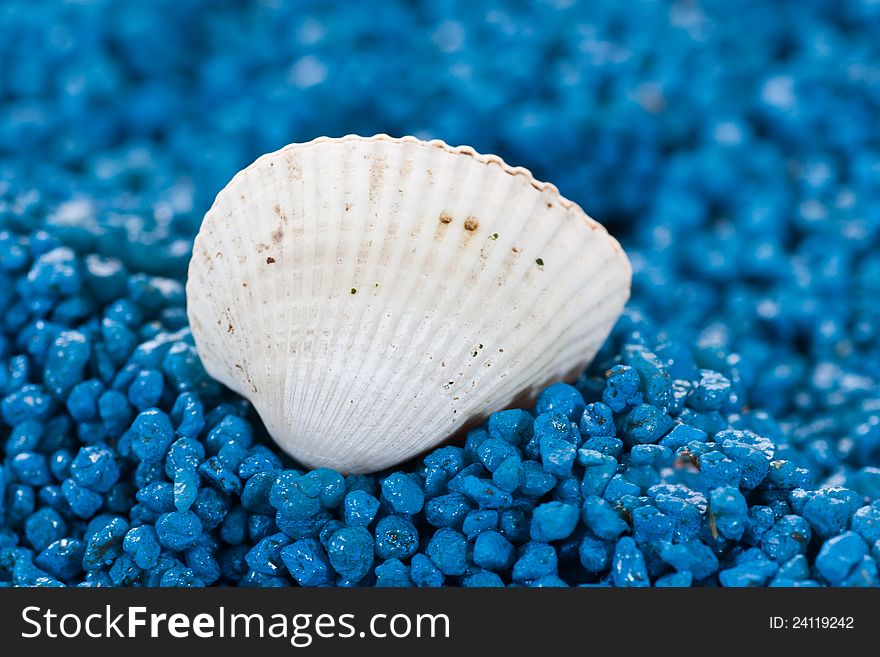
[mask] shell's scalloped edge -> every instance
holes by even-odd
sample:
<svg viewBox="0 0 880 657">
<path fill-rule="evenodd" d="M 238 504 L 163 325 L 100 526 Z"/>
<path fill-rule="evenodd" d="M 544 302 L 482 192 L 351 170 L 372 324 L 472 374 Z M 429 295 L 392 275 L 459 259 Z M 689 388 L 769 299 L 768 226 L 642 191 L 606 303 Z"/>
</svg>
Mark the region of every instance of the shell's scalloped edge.
<svg viewBox="0 0 880 657">
<path fill-rule="evenodd" d="M 240 177 L 257 168 L 264 162 L 280 156 L 292 150 L 301 150 L 327 143 L 341 143 L 357 141 L 364 142 L 374 142 L 381 141 L 397 144 L 416 144 L 437 147 L 451 154 L 468 156 L 483 164 L 499 166 L 505 173 L 514 176 L 521 176 L 533 187 L 541 192 L 549 192 L 561 206 L 580 215 L 586 224 L 594 230 L 600 230 L 607 235 L 620 258 L 629 278 L 632 274 L 632 267 L 626 254 L 616 238 L 611 235 L 603 225 L 591 217 L 576 203 L 563 196 L 554 184 L 537 180 L 527 168 L 519 166 L 510 166 L 499 156 L 492 154 L 481 154 L 471 147 L 466 145 L 452 146 L 439 139 L 426 141 L 413 136 L 393 137 L 383 132 L 369 137 L 353 134 L 348 134 L 341 137 L 320 136 L 307 142 L 291 143 L 277 150 L 265 154 L 237 173 L 219 193 L 207 214 L 211 212 L 224 192 L 234 186 Z"/>
</svg>

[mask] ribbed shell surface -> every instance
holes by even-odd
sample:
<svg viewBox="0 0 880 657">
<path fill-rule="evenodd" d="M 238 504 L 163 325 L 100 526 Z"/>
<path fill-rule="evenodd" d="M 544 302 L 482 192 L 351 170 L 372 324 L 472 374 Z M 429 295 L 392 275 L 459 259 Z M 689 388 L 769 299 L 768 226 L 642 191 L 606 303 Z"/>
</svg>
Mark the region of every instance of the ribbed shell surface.
<svg viewBox="0 0 880 657">
<path fill-rule="evenodd" d="M 498 157 L 480 155 L 466 147 L 383 136 L 323 138 L 265 155 L 233 178 L 207 213 L 195 242 L 187 286 L 188 311 L 196 346 L 208 373 L 252 402 L 273 438 L 289 454 L 307 466 L 335 468 L 343 472 L 371 472 L 405 461 L 454 435 L 462 426 L 536 393 L 542 386 L 577 373 L 595 356 L 629 296 L 630 266 L 618 243 L 576 205 L 561 197 L 552 185 L 536 182 L 525 169 L 507 167 Z"/>
</svg>

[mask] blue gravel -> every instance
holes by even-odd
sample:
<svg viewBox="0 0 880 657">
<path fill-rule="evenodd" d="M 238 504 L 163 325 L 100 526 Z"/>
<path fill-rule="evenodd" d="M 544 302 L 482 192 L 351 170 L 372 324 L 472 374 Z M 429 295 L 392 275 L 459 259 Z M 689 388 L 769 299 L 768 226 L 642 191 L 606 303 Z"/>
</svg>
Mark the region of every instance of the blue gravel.
<svg viewBox="0 0 880 657">
<path fill-rule="evenodd" d="M 880 6 L 875 2 L 543 2 L 388 2 L 337 7 L 317 1 L 254 3 L 160 0 L 146 4 L 106 0 L 88 3 L 6 2 L 0 9 L 0 538 L 0 586 L 877 586 L 880 542 L 880 151 L 875 126 L 880 107 Z M 555 383 L 539 394 L 534 407 L 500 411 L 457 440 L 391 472 L 345 477 L 329 470 L 303 471 L 275 448 L 251 407 L 207 376 L 195 351 L 185 315 L 184 277 L 194 235 L 217 190 L 257 156 L 288 143 L 350 132 L 408 134 L 472 145 L 551 180 L 620 238 L 634 262 L 633 299 L 594 363 L 571 384 Z"/>
</svg>

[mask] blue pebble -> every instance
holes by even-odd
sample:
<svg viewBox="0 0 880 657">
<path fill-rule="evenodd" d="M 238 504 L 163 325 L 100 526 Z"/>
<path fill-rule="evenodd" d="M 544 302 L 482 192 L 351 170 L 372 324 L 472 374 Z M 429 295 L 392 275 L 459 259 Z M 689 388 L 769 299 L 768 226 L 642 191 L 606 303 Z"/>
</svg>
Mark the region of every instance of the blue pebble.
<svg viewBox="0 0 880 657">
<path fill-rule="evenodd" d="M 605 540 L 615 540 L 621 534 L 629 529 L 628 525 L 618 514 L 606 500 L 596 496 L 592 495 L 585 498 L 581 510 L 581 515 L 586 526 L 598 537 Z"/>
<path fill-rule="evenodd" d="M 174 431 L 169 418 L 165 413 L 153 407 L 138 414 L 130 428 L 132 451 L 139 460 L 148 463 L 157 463 L 163 459 L 174 439 Z"/>
<path fill-rule="evenodd" d="M 533 540 L 540 543 L 546 543 L 567 538 L 575 529 L 579 516 L 579 510 L 574 506 L 554 501 L 537 506 L 533 512 L 530 534 Z"/>
<path fill-rule="evenodd" d="M 347 494 L 344 499 L 344 515 L 345 523 L 350 526 L 361 526 L 365 527 L 373 522 L 379 509 L 380 503 L 375 497 L 364 491 L 360 490 L 356 490 Z"/>
<path fill-rule="evenodd" d="M 441 527 L 460 528 L 466 516 L 472 507 L 465 496 L 455 492 L 436 497 L 427 502 L 425 508 L 425 519 L 429 525 L 439 528 Z"/>
<path fill-rule="evenodd" d="M 291 543 L 291 539 L 282 533 L 276 533 L 260 538 L 247 554 L 245 558 L 248 565 L 254 572 L 268 576 L 276 576 L 284 573 L 285 566 L 280 553 L 282 549 Z"/>
<path fill-rule="evenodd" d="M 531 439 L 533 435 L 534 418 L 529 412 L 519 409 L 511 409 L 494 413 L 490 417 L 487 424 L 488 433 L 490 437 L 502 440 L 514 446 L 526 445 Z"/>
<path fill-rule="evenodd" d="M 468 565 L 468 541 L 461 533 L 453 529 L 444 527 L 437 530 L 428 542 L 425 553 L 443 574 L 449 576 L 460 576 L 466 572 Z"/>
<path fill-rule="evenodd" d="M 57 336 L 48 352 L 44 374 L 44 381 L 47 388 L 58 397 L 65 398 L 74 385 L 82 381 L 85 368 L 91 355 L 91 344 L 87 336 L 78 331 L 62 331 Z"/>
<path fill-rule="evenodd" d="M 55 405 L 53 399 L 41 385 L 27 384 L 4 397 L 0 403 L 0 412 L 4 421 L 10 425 L 16 425 L 26 421 L 46 422 L 54 409 Z"/>
<path fill-rule="evenodd" d="M 854 532 L 847 531 L 825 541 L 816 557 L 815 566 L 820 575 L 832 586 L 841 585 L 861 563 L 864 557 L 868 555 L 868 546 L 860 536 Z"/>
<path fill-rule="evenodd" d="M 514 546 L 497 531 L 484 531 L 478 535 L 473 547 L 473 562 L 478 566 L 490 571 L 506 569 L 512 565 L 515 555 Z"/>
<path fill-rule="evenodd" d="M 512 458 L 519 461 L 519 452 L 514 446 L 504 440 L 491 437 L 482 442 L 475 452 L 480 461 L 488 471 L 494 473 L 507 459 Z"/>
<path fill-rule="evenodd" d="M 648 404 L 642 404 L 637 406 L 626 415 L 622 424 L 622 435 L 632 443 L 656 443 L 669 431 L 673 423 L 671 418 L 661 408 Z"/>
<path fill-rule="evenodd" d="M 862 537 L 867 543 L 872 545 L 880 540 L 880 502 L 875 501 L 869 506 L 864 506 L 856 510 L 852 517 L 851 524 L 851 529 Z"/>
<path fill-rule="evenodd" d="M 578 556 L 580 563 L 587 572 L 592 573 L 599 573 L 607 570 L 610 564 L 614 545 L 607 541 L 602 540 L 587 533 L 581 540 L 578 546 Z"/>
<path fill-rule="evenodd" d="M 126 534 L 123 541 L 123 550 L 130 555 L 137 566 L 142 569 L 149 569 L 155 566 L 158 562 L 162 547 L 160 544 L 158 535 L 154 527 L 150 525 L 143 525 L 130 529 Z"/>
<path fill-rule="evenodd" d="M 104 444 L 97 444 L 81 448 L 70 465 L 70 477 L 82 486 L 99 493 L 107 493 L 117 481 L 120 475 L 120 470 L 115 454 L 111 448 Z"/>
<path fill-rule="evenodd" d="M 518 487 L 520 492 L 524 495 L 532 497 L 539 497 L 547 493 L 556 486 L 557 480 L 555 476 L 545 471 L 542 465 L 534 461 L 527 460 L 522 462 L 519 469 L 519 478 Z"/>
<path fill-rule="evenodd" d="M 375 551 L 377 556 L 382 559 L 390 559 L 394 558 L 403 559 L 410 558 L 419 548 L 419 532 L 408 517 L 390 515 L 378 520 L 375 531 Z"/>
<path fill-rule="evenodd" d="M 555 438 L 546 437 L 540 443 L 540 455 L 544 471 L 549 474 L 558 477 L 566 477 L 570 475 L 576 458 L 577 452 L 575 445 L 568 441 Z"/>
<path fill-rule="evenodd" d="M 104 518 L 102 523 L 91 531 L 91 524 L 85 534 L 85 548 L 82 560 L 83 570 L 92 571 L 111 566 L 116 559 L 122 554 L 124 537 L 129 528 L 128 523 L 120 516 Z"/>
<path fill-rule="evenodd" d="M 412 476 L 399 472 L 391 475 L 383 480 L 381 485 L 382 497 L 396 513 L 411 515 L 420 512 L 424 504 L 424 493 L 422 489 Z"/>
<path fill-rule="evenodd" d="M 48 462 L 44 454 L 33 452 L 24 452 L 15 455 L 7 462 L 10 473 L 21 483 L 33 486 L 42 486 L 51 482 L 52 478 Z"/>
<path fill-rule="evenodd" d="M 413 582 L 417 587 L 434 588 L 442 586 L 445 579 L 444 575 L 427 556 L 421 553 L 417 553 L 413 557 L 410 564 L 410 576 Z"/>
<path fill-rule="evenodd" d="M 493 509 L 504 508 L 512 503 L 512 498 L 510 494 L 502 490 L 496 486 L 490 481 L 471 475 L 464 478 L 462 482 L 462 493 L 466 496 L 474 501 L 479 507 Z"/>
<path fill-rule="evenodd" d="M 71 512 L 75 515 L 84 519 L 91 518 L 103 505 L 103 497 L 98 493 L 80 485 L 73 478 L 67 478 L 62 484 L 62 493 L 69 505 Z"/>
<path fill-rule="evenodd" d="M 77 539 L 61 538 L 46 546 L 34 559 L 34 564 L 56 579 L 65 581 L 73 579 L 82 572 L 82 563 L 85 551 L 85 546 L 83 542 Z"/>
<path fill-rule="evenodd" d="M 290 574 L 300 586 L 309 587 L 328 585 L 331 581 L 331 566 L 324 548 L 317 539 L 302 539 L 281 548 L 279 556 Z"/>
<path fill-rule="evenodd" d="M 739 540 L 745 531 L 748 515 L 748 505 L 746 500 L 737 488 L 729 486 L 712 489 L 709 495 L 709 507 L 714 528 L 713 531 L 724 538 L 732 540 Z"/>
<path fill-rule="evenodd" d="M 179 512 L 175 511 L 161 515 L 156 524 L 156 530 L 159 541 L 163 547 L 176 551 L 180 551 L 195 546 L 203 530 L 202 524 L 199 518 L 191 511 Z"/>
<path fill-rule="evenodd" d="M 163 388 L 163 380 L 162 373 L 156 370 L 146 369 L 140 371 L 128 388 L 128 398 L 132 405 L 139 411 L 143 411 L 158 404 L 162 396 Z"/>
<path fill-rule="evenodd" d="M 66 403 L 72 418 L 77 421 L 82 422 L 92 421 L 99 416 L 98 401 L 105 390 L 105 386 L 100 380 L 94 379 L 90 379 L 78 383 L 72 387 Z"/>
<path fill-rule="evenodd" d="M 30 515 L 25 522 L 24 530 L 25 536 L 33 548 L 38 552 L 42 550 L 52 543 L 64 537 L 68 529 L 67 524 L 58 512 L 51 508 L 42 508 Z"/>
<path fill-rule="evenodd" d="M 348 580 L 354 582 L 359 581 L 365 577 L 372 567 L 374 555 L 372 535 L 362 527 L 343 527 L 332 534 L 328 540 L 326 549 L 330 563 L 335 571 Z"/>
<path fill-rule="evenodd" d="M 557 554 L 553 547 L 545 543 L 529 542 L 521 548 L 519 555 L 513 566 L 512 579 L 517 582 L 534 580 L 544 576 L 556 574 L 558 563 Z"/>
<path fill-rule="evenodd" d="M 563 413 L 572 421 L 578 421 L 584 411 L 585 403 L 582 395 L 575 387 L 558 381 L 546 388 L 540 393 L 536 402 L 535 413 L 539 415 L 551 412 Z"/>
<path fill-rule="evenodd" d="M 503 581 L 497 573 L 485 570 L 481 570 L 464 576 L 461 580 L 461 586 L 468 588 L 497 588 L 505 586 Z"/>
<path fill-rule="evenodd" d="M 462 530 L 469 540 L 473 539 L 478 535 L 483 532 L 497 529 L 499 522 L 499 514 L 497 510 L 490 510 L 483 509 L 479 510 L 471 511 L 466 515 L 462 525 Z"/>
<path fill-rule="evenodd" d="M 611 408 L 607 405 L 601 402 L 596 402 L 586 406 L 584 411 L 579 421 L 579 429 L 581 434 L 586 437 L 614 437 L 616 433 L 616 429 Z"/>
<path fill-rule="evenodd" d="M 703 430 L 686 424 L 676 423 L 673 427 L 659 442 L 660 445 L 676 450 L 687 445 L 693 441 L 702 442 L 706 442 L 708 437 L 707 433 Z"/>
<path fill-rule="evenodd" d="M 767 556 L 777 562 L 787 562 L 799 555 L 805 554 L 811 538 L 810 526 L 804 518 L 794 515 L 785 515 L 777 520 L 774 525 L 763 534 L 761 541 L 761 547 Z"/>
<path fill-rule="evenodd" d="M 634 407 L 642 404 L 643 398 L 640 388 L 641 384 L 638 373 L 634 368 L 624 365 L 615 365 L 606 372 L 606 386 L 602 393 L 602 402 L 614 412 L 619 413 L 630 407 Z"/>
<path fill-rule="evenodd" d="M 293 471 L 284 471 L 277 476 L 270 492 L 269 502 L 273 507 L 285 513 L 291 518 L 303 519 L 315 515 L 321 508 L 321 503 L 319 498 L 321 491 L 321 482 L 316 478 L 307 478 Z"/>
<path fill-rule="evenodd" d="M 611 570 L 614 587 L 645 587 L 650 585 L 644 557 L 631 537 L 622 537 L 617 543 L 613 554 Z"/>
</svg>

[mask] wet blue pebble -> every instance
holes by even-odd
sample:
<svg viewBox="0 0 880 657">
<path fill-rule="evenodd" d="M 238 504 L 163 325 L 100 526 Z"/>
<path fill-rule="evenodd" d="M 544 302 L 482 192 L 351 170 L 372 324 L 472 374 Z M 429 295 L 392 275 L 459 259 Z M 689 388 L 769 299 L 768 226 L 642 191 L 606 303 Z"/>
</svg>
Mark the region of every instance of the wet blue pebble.
<svg viewBox="0 0 880 657">
<path fill-rule="evenodd" d="M 601 402 L 595 402 L 586 406 L 579 421 L 579 430 L 584 437 L 591 437 L 600 436 L 613 437 L 616 433 L 616 428 L 613 417 L 612 409 L 607 405 Z"/>
<path fill-rule="evenodd" d="M 655 406 L 647 404 L 642 404 L 637 406 L 626 415 L 622 424 L 622 435 L 632 443 L 654 443 L 660 440 L 672 426 L 672 419 L 661 409 Z"/>
<path fill-rule="evenodd" d="M 566 477 L 571 474 L 577 453 L 576 446 L 569 441 L 560 439 L 547 437 L 540 442 L 540 455 L 543 468 L 546 473 L 558 477 Z"/>
<path fill-rule="evenodd" d="M 325 585 L 331 583 L 331 566 L 324 548 L 317 539 L 301 539 L 281 548 L 279 556 L 290 574 L 300 586 L 309 587 Z"/>
<path fill-rule="evenodd" d="M 561 382 L 557 382 L 542 390 L 537 399 L 535 409 L 537 415 L 552 412 L 560 413 L 568 417 L 571 421 L 578 421 L 584 412 L 585 404 L 582 394 L 575 387 Z"/>
<path fill-rule="evenodd" d="M 512 565 L 515 555 L 514 546 L 497 531 L 483 531 L 477 537 L 473 546 L 473 561 L 476 565 L 489 570 L 503 570 Z"/>
<path fill-rule="evenodd" d="M 398 558 L 403 559 L 410 558 L 419 548 L 419 534 L 409 517 L 390 515 L 378 520 L 375 531 L 375 552 L 378 557 L 384 559 Z"/>
<path fill-rule="evenodd" d="M 156 463 L 162 460 L 174 439 L 174 431 L 169 418 L 165 413 L 158 409 L 152 408 L 139 413 L 132 424 L 130 429 L 132 453 L 140 460 L 147 463 Z"/>
<path fill-rule="evenodd" d="M 541 543 L 546 543 L 567 538 L 575 529 L 579 516 L 579 510 L 574 506 L 554 501 L 539 505 L 533 511 L 530 533 L 532 540 Z"/>
<path fill-rule="evenodd" d="M 487 425 L 488 432 L 491 437 L 500 439 L 514 446 L 526 445 L 533 436 L 534 417 L 527 411 L 519 409 L 511 409 L 494 413 L 489 418 Z"/>
<path fill-rule="evenodd" d="M 498 588 L 506 586 L 501 577 L 496 573 L 485 570 L 481 570 L 468 574 L 461 579 L 461 586 L 469 588 Z"/>
<path fill-rule="evenodd" d="M 799 555 L 805 554 L 812 535 L 808 522 L 803 518 L 795 515 L 787 515 L 778 519 L 773 526 L 764 533 L 761 540 L 761 547 L 767 556 L 777 562 L 787 562 Z"/>
<path fill-rule="evenodd" d="M 691 573 L 695 580 L 701 580 L 708 577 L 718 570 L 719 563 L 717 557 L 709 546 L 696 539 L 691 539 L 676 543 L 664 542 L 659 545 L 659 556 L 661 560 L 678 571 Z"/>
<path fill-rule="evenodd" d="M 35 557 L 34 562 L 37 566 L 59 580 L 71 580 L 82 572 L 82 563 L 85 550 L 85 546 L 83 542 L 77 539 L 61 538 L 48 545 Z"/>
<path fill-rule="evenodd" d="M 730 381 L 720 373 L 709 370 L 701 370 L 699 384 L 693 390 L 687 401 L 688 405 L 700 412 L 719 411 L 726 400 L 731 390 Z"/>
<path fill-rule="evenodd" d="M 44 422 L 50 417 L 55 405 L 53 399 L 42 386 L 34 384 L 27 384 L 5 396 L 0 403 L 0 413 L 7 424 L 16 425 L 29 420 Z"/>
<path fill-rule="evenodd" d="M 315 477 L 305 477 L 294 471 L 284 471 L 277 476 L 270 490 L 269 501 L 272 506 L 293 519 L 303 519 L 314 515 L 321 509 L 321 503 L 319 498 L 321 491 L 321 481 Z"/>
<path fill-rule="evenodd" d="M 634 368 L 624 365 L 615 365 L 606 372 L 606 386 L 602 393 L 602 402 L 613 411 L 617 413 L 624 411 L 628 407 L 634 407 L 642 403 L 643 397 L 640 389 L 641 383 L 638 373 Z"/>
<path fill-rule="evenodd" d="M 83 373 L 91 355 L 91 344 L 87 336 L 78 331 L 61 331 L 48 351 L 43 379 L 47 388 L 59 397 L 65 397 L 73 387 L 83 379 Z"/>
<path fill-rule="evenodd" d="M 819 537 L 826 538 L 840 533 L 848 528 L 850 518 L 861 505 L 861 498 L 853 491 L 842 488 L 831 488 L 816 492 L 803 507 L 802 514 Z"/>
<path fill-rule="evenodd" d="M 152 525 L 143 525 L 130 529 L 126 534 L 123 541 L 123 550 L 133 558 L 134 562 L 139 568 L 146 569 L 154 567 L 158 561 L 162 549 L 157 532 Z"/>
<path fill-rule="evenodd" d="M 460 576 L 466 572 L 468 565 L 468 540 L 459 532 L 450 528 L 442 528 L 437 530 L 428 542 L 425 553 L 442 573 L 449 576 Z"/>
<path fill-rule="evenodd" d="M 743 535 L 748 517 L 748 505 L 746 500 L 737 488 L 729 486 L 712 489 L 709 495 L 709 507 L 714 526 L 714 531 L 723 538 L 737 540 Z"/>
<path fill-rule="evenodd" d="M 611 569 L 612 579 L 615 587 L 644 587 L 651 586 L 643 554 L 631 537 L 623 537 L 617 542 L 612 559 Z"/>
<path fill-rule="evenodd" d="M 163 380 L 162 373 L 155 370 L 147 369 L 139 372 L 131 384 L 128 389 L 128 397 L 130 402 L 138 411 L 142 411 L 154 406 L 158 403 L 161 398 L 163 390 Z"/>
<path fill-rule="evenodd" d="M 587 534 L 581 540 L 578 546 L 578 556 L 580 563 L 587 572 L 592 573 L 599 573 L 608 569 L 611 559 L 614 545 L 610 542 L 602 540 Z"/>
<path fill-rule="evenodd" d="M 360 490 L 356 490 L 347 494 L 344 499 L 344 517 L 346 525 L 355 526 L 368 526 L 374 520 L 379 509 L 380 503 L 375 497 L 364 491 Z"/>
<path fill-rule="evenodd" d="M 85 539 L 85 548 L 82 560 L 83 570 L 92 571 L 111 566 L 115 560 L 122 554 L 123 543 L 125 535 L 129 528 L 128 523 L 121 517 L 97 518 L 100 524 L 91 531 L 94 520 L 86 530 Z"/>
<path fill-rule="evenodd" d="M 488 510 L 482 509 L 468 512 L 462 524 L 462 532 L 471 540 L 481 533 L 485 531 L 497 529 L 499 522 L 499 514 L 497 510 Z"/>
<path fill-rule="evenodd" d="M 33 486 L 42 486 L 48 484 L 52 479 L 48 462 L 44 454 L 33 452 L 25 452 L 14 455 L 8 462 L 8 467 L 11 474 L 21 483 Z"/>
<path fill-rule="evenodd" d="M 280 551 L 291 543 L 291 539 L 283 533 L 274 533 L 257 540 L 246 556 L 246 562 L 253 571 L 263 575 L 272 576 L 278 575 L 284 572 L 285 566 L 281 557 Z"/>
<path fill-rule="evenodd" d="M 702 442 L 706 442 L 708 435 L 704 430 L 681 423 L 676 423 L 673 427 L 659 442 L 659 444 L 674 450 L 687 445 L 693 441 Z"/>
<path fill-rule="evenodd" d="M 364 527 L 343 527 L 332 534 L 328 540 L 326 549 L 330 563 L 335 571 L 345 578 L 353 582 L 361 581 L 371 569 L 374 556 L 373 537 Z"/>
<path fill-rule="evenodd" d="M 58 512 L 51 508 L 42 508 L 30 515 L 25 522 L 24 529 L 25 536 L 32 547 L 38 552 L 42 550 L 50 544 L 64 537 L 67 532 L 67 524 Z"/>
<path fill-rule="evenodd" d="M 545 471 L 540 463 L 533 461 L 524 461 L 520 464 L 518 479 L 518 488 L 521 493 L 528 496 L 537 497 L 544 495 L 555 487 L 557 480 L 555 476 Z"/>
<path fill-rule="evenodd" d="M 380 588 L 393 587 L 399 588 L 406 587 L 411 587 L 413 584 L 407 566 L 397 559 L 389 559 L 381 564 L 377 565 L 375 569 L 376 579 L 375 586 Z"/>
<path fill-rule="evenodd" d="M 161 545 L 171 550 L 180 551 L 194 546 L 201 535 L 203 528 L 200 519 L 191 511 L 179 512 L 175 511 L 161 515 L 156 524 L 156 532 Z"/>
<path fill-rule="evenodd" d="M 67 502 L 72 513 L 80 518 L 87 519 L 92 517 L 103 505 L 103 500 L 102 495 L 79 484 L 72 478 L 67 478 L 62 484 L 62 493 Z"/>
<path fill-rule="evenodd" d="M 397 472 L 384 479 L 381 485 L 382 499 L 388 503 L 394 512 L 411 515 L 420 512 L 425 502 L 423 490 L 412 476 L 401 472 Z"/>
<path fill-rule="evenodd" d="M 873 545 L 880 540 L 880 501 L 874 501 L 871 505 L 861 507 L 853 514 L 851 524 L 851 529 L 858 534 L 868 543 Z"/>
<path fill-rule="evenodd" d="M 513 445 L 501 439 L 495 438 L 489 438 L 482 442 L 476 450 L 476 454 L 480 461 L 488 471 L 494 473 L 508 458 L 519 459 L 519 452 Z"/>
<path fill-rule="evenodd" d="M 96 379 L 90 379 L 78 383 L 72 388 L 66 402 L 69 411 L 73 419 L 80 422 L 92 421 L 98 417 L 98 401 L 105 390 L 104 384 L 100 381 Z"/>
<path fill-rule="evenodd" d="M 462 493 L 466 496 L 474 501 L 479 507 L 493 509 L 502 508 L 512 503 L 512 498 L 510 494 L 502 490 L 496 486 L 490 481 L 471 475 L 464 478 L 462 482 Z"/>
<path fill-rule="evenodd" d="M 854 532 L 848 531 L 831 538 L 824 542 L 816 558 L 815 565 L 817 570 L 828 583 L 834 586 L 841 585 L 855 568 L 859 565 L 864 557 L 868 555 L 868 546 L 862 538 Z"/>
<path fill-rule="evenodd" d="M 410 576 L 414 584 L 419 587 L 434 588 L 442 586 L 445 578 L 443 573 L 434 564 L 432 560 L 422 553 L 418 553 L 413 556 L 410 565 Z"/>
<path fill-rule="evenodd" d="M 581 514 L 584 523 L 596 536 L 605 540 L 614 540 L 622 533 L 628 530 L 629 526 L 617 513 L 609 502 L 595 495 L 585 497 L 581 510 Z"/>
<path fill-rule="evenodd" d="M 116 482 L 120 475 L 120 468 L 115 454 L 111 448 L 104 444 L 97 444 L 81 448 L 69 466 L 70 477 L 80 485 L 99 493 L 106 493 Z"/>
<path fill-rule="evenodd" d="M 556 574 L 558 562 L 556 550 L 551 546 L 545 543 L 531 542 L 523 546 L 520 551 L 518 557 L 513 566 L 512 579 L 517 582 L 537 579 L 543 576 Z"/>
</svg>

